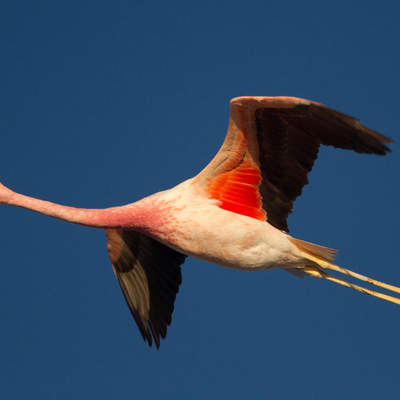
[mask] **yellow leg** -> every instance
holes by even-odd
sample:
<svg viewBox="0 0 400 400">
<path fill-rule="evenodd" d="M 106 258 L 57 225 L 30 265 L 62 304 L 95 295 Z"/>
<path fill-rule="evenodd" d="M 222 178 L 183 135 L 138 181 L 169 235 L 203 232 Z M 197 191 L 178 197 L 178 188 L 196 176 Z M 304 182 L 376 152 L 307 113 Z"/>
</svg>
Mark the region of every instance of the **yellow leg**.
<svg viewBox="0 0 400 400">
<path fill-rule="evenodd" d="M 363 275 L 359 274 L 347 269 L 331 263 L 309 254 L 305 254 L 306 258 L 311 260 L 318 264 L 321 268 L 332 270 L 349 276 L 368 283 L 382 288 L 400 294 L 400 288 L 392 285 L 381 282 Z"/>
<path fill-rule="evenodd" d="M 376 286 L 381 287 L 387 290 L 395 292 L 400 294 L 400 288 L 397 287 L 371 278 L 354 272 L 345 268 L 343 268 L 334 264 L 328 264 L 328 266 L 322 266 L 327 269 L 328 269 L 345 274 L 349 276 L 369 283 Z"/>
<path fill-rule="evenodd" d="M 316 267 L 310 266 L 301 269 L 306 273 L 316 278 L 322 278 L 333 282 L 353 289 L 366 294 L 383 299 L 384 300 L 400 305 L 400 299 L 398 298 L 383 294 L 383 293 L 373 291 L 363 287 L 356 285 L 335 277 L 323 271 Z M 369 280 L 357 278 L 368 282 L 371 283 Z M 346 274 L 350 276 L 357 277 L 357 276 Z M 364 277 L 361 275 L 364 278 L 370 279 L 371 278 Z M 380 283 L 380 282 L 372 280 L 372 281 Z M 337 271 L 340 272 L 345 273 L 347 272 Z M 384 284 L 386 286 L 392 286 L 388 285 Z M 380 285 L 376 286 L 384 287 Z M 354 273 L 352 274 L 359 275 Z M 341 269 L 341 267 L 337 267 Z M 395 289 L 399 290 L 398 288 Z"/>
</svg>

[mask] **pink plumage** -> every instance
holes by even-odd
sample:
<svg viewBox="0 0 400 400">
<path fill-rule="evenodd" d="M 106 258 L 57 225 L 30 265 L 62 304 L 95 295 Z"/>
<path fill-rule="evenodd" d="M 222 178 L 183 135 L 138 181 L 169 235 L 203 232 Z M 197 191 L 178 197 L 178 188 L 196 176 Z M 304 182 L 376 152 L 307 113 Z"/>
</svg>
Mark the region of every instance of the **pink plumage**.
<svg viewBox="0 0 400 400">
<path fill-rule="evenodd" d="M 188 255 L 224 266 L 245 270 L 263 270 L 281 268 L 297 275 L 307 275 L 328 280 L 398 304 L 400 299 L 347 282 L 325 271 L 333 270 L 397 293 L 400 289 L 342 268 L 332 263 L 336 252 L 331 249 L 293 238 L 288 234 L 287 217 L 292 210 L 295 199 L 299 196 L 316 159 L 320 144 L 329 145 L 358 152 L 383 155 L 390 151 L 387 145 L 391 140 L 365 127 L 354 119 L 315 102 L 291 97 L 239 97 L 231 100 L 231 113 L 228 130 L 223 145 L 215 157 L 198 175 L 169 190 L 161 192 L 124 206 L 104 209 L 81 209 L 59 205 L 19 194 L 0 184 L 0 202 L 29 209 L 69 222 L 105 229 L 109 256 L 115 273 L 133 316 L 144 339 L 151 345 L 153 340 L 159 347 L 161 338 L 165 338 L 174 307 L 174 301 L 181 282 L 181 265 Z"/>
</svg>

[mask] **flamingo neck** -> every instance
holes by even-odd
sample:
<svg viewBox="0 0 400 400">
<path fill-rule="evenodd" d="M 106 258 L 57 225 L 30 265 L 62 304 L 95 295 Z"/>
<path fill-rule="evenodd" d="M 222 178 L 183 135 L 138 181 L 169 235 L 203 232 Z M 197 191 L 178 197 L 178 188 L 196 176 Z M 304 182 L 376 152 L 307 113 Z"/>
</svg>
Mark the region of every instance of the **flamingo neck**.
<svg viewBox="0 0 400 400">
<path fill-rule="evenodd" d="M 11 205 L 27 209 L 52 217 L 68 222 L 98 228 L 129 228 L 153 235 L 158 236 L 164 225 L 165 227 L 168 217 L 166 212 L 168 208 L 163 202 L 158 201 L 158 196 L 154 195 L 124 206 L 114 207 L 103 209 L 92 209 L 78 208 L 66 206 L 12 192 L 5 203 Z"/>
</svg>

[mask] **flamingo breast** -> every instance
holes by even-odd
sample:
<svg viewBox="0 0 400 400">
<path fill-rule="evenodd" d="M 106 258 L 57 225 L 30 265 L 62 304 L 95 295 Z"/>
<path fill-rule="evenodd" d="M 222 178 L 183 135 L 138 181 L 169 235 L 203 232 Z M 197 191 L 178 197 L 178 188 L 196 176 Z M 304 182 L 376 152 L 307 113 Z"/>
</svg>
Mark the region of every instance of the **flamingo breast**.
<svg viewBox="0 0 400 400">
<path fill-rule="evenodd" d="M 156 238 L 165 244 L 182 253 L 227 267 L 249 270 L 275 268 L 273 267 L 289 268 L 299 264 L 301 257 L 297 249 L 287 238 L 287 234 L 275 228 L 267 222 L 256 219 L 220 208 L 218 200 L 208 198 L 197 191 L 191 184 L 191 179 L 172 189 L 161 193 L 158 199 L 158 207 L 164 209 L 169 226 L 164 226 L 162 235 Z"/>
</svg>

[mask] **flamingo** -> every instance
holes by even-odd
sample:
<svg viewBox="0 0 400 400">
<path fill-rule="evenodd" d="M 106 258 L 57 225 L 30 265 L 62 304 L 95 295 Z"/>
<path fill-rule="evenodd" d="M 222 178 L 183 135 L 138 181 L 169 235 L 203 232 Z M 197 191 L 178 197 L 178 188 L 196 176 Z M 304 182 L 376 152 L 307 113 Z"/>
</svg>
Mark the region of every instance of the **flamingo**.
<svg viewBox="0 0 400 400">
<path fill-rule="evenodd" d="M 151 346 L 154 341 L 157 348 L 166 336 L 174 308 L 174 303 L 181 281 L 181 266 L 188 255 L 223 266 L 248 271 L 281 268 L 295 275 L 321 278 L 400 305 L 400 299 L 347 281 L 334 275 L 331 270 L 399 294 L 400 288 L 375 280 L 334 264 L 336 250 L 294 238 L 288 234 L 287 217 L 292 211 L 294 201 L 308 182 L 307 175 L 312 168 L 321 144 L 364 153 L 384 155 L 390 151 L 387 146 L 392 140 L 365 127 L 357 120 L 316 102 L 293 97 L 246 97 L 233 98 L 230 102 L 230 118 L 227 133 L 221 148 L 209 164 L 196 176 L 170 189 L 149 196 L 127 205 L 102 209 L 73 208 L 26 196 L 15 192 L 0 183 L 0 203 L 24 208 L 72 223 L 105 229 L 108 253 L 113 269 L 134 319 L 144 340 Z"/>
</svg>

